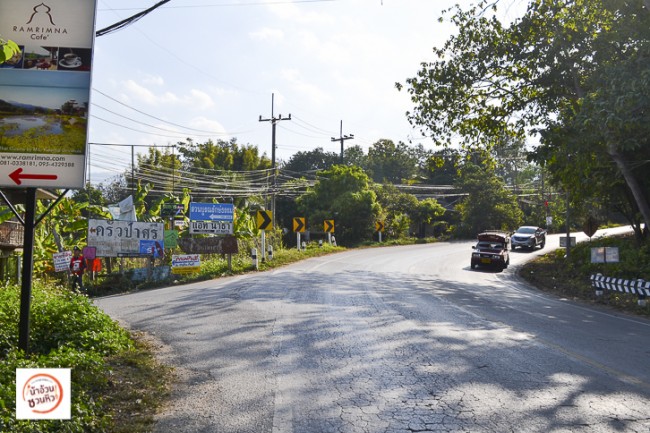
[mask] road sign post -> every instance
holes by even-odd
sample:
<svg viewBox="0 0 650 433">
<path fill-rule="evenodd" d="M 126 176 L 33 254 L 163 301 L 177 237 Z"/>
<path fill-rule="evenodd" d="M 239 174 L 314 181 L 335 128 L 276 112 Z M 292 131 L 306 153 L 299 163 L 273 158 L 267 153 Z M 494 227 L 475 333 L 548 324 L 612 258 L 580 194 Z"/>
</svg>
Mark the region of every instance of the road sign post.
<svg viewBox="0 0 650 433">
<path fill-rule="evenodd" d="M 384 222 L 382 221 L 377 221 L 375 225 L 376 231 L 378 232 L 378 236 L 379 242 L 380 244 L 382 241 L 382 234 L 384 230 Z"/>
</svg>

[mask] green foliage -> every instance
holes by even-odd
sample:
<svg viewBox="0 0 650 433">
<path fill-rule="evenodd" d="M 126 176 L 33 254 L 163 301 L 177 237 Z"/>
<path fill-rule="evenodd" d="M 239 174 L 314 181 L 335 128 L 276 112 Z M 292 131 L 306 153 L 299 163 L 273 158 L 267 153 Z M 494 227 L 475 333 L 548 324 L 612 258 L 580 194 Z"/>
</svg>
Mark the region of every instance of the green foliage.
<svg viewBox="0 0 650 433">
<path fill-rule="evenodd" d="M 33 288 L 31 334 L 29 355 L 17 349 L 20 288 L 16 286 L 4 288 L 0 294 L 0 430 L 19 433 L 76 432 L 104 432 L 109 424 L 108 409 L 100 396 L 102 389 L 106 389 L 110 372 L 106 371 L 105 357 L 133 349 L 132 343 L 127 333 L 83 296 L 75 295 L 63 289 L 48 287 L 36 282 Z M 72 421 L 19 421 L 15 419 L 15 368 L 72 368 Z"/>
<path fill-rule="evenodd" d="M 343 245 L 349 245 L 371 237 L 374 230 L 374 223 L 380 212 L 380 207 L 377 201 L 375 192 L 370 189 L 368 176 L 358 167 L 335 166 L 328 170 L 319 172 L 317 184 L 297 200 L 299 209 L 307 216 L 308 224 L 314 232 L 320 232 L 324 220 L 335 219 L 335 232 L 338 242 Z"/>
<path fill-rule="evenodd" d="M 6 41 L 0 38 L 0 64 L 1 64 L 7 61 L 17 54 L 20 54 L 20 50 L 18 45 L 14 42 L 10 40 Z"/>
<path fill-rule="evenodd" d="M 647 244 L 640 247 L 633 237 L 608 237 L 587 242 L 583 242 L 572 248 L 570 256 L 566 258 L 564 249 L 558 249 L 524 265 L 520 272 L 522 277 L 539 287 L 565 297 L 570 297 L 607 304 L 613 307 L 634 313 L 650 316 L 650 306 L 639 307 L 637 303 L 638 296 L 614 291 L 607 291 L 602 298 L 597 298 L 590 281 L 590 276 L 599 273 L 605 276 L 630 280 L 641 279 L 650 280 L 650 248 Z M 619 263 L 591 264 L 591 251 L 592 247 L 619 247 Z"/>
<path fill-rule="evenodd" d="M 312 173 L 319 170 L 323 170 L 331 168 L 334 165 L 340 163 L 340 155 L 333 152 L 325 152 L 322 147 L 320 147 L 310 151 L 300 151 L 296 153 L 289 159 L 287 163 L 282 166 L 282 169 L 297 173 Z"/>
<path fill-rule="evenodd" d="M 211 139 L 204 143 L 195 143 L 190 139 L 185 142 L 180 142 L 177 144 L 179 153 L 184 157 L 184 164 L 183 168 L 187 171 L 198 173 L 206 173 L 213 170 L 236 171 L 244 171 L 259 170 L 271 168 L 271 161 L 264 155 L 260 156 L 257 147 L 250 145 L 239 145 L 234 137 L 231 141 L 219 140 L 215 143 Z"/>
<path fill-rule="evenodd" d="M 380 217 L 384 222 L 385 234 L 389 238 L 397 238 L 409 236 L 411 228 L 423 229 L 423 224 L 430 224 L 436 219 L 445 213 L 445 209 L 436 200 L 431 198 L 420 201 L 414 195 L 406 193 L 401 193 L 395 186 L 388 184 L 383 185 L 375 185 L 374 189 L 377 195 L 377 199 L 382 209 Z M 422 230 L 420 230 L 419 236 L 423 238 Z"/>
<path fill-rule="evenodd" d="M 478 233 L 484 230 L 503 230 L 512 231 L 521 224 L 523 215 L 514 198 L 506 188 L 502 180 L 495 175 L 493 171 L 473 164 L 467 163 L 462 169 L 462 173 L 457 183 L 458 188 L 464 193 L 468 194 L 456 208 L 461 217 L 461 225 L 457 229 L 457 234 L 473 237 Z"/>
<path fill-rule="evenodd" d="M 437 59 L 430 63 L 423 63 L 416 76 L 396 85 L 398 89 L 407 88 L 415 107 L 407 114 L 409 121 L 440 145 L 449 146 L 460 143 L 467 149 L 494 148 L 505 142 L 520 142 L 531 133 L 540 132 L 543 144 L 532 153 L 532 159 L 548 169 L 552 182 L 570 193 L 574 203 L 589 201 L 626 214 L 630 223 L 639 219 L 636 213 L 641 212 L 646 224 L 650 224 L 650 210 L 647 193 L 649 184 L 647 172 L 629 161 L 647 160 L 648 138 L 648 49 L 650 37 L 650 14 L 643 0 L 624 2 L 614 0 L 540 1 L 530 1 L 524 15 L 505 26 L 496 18 L 497 3 L 481 1 L 464 10 L 459 4 L 444 15 L 458 30 L 443 46 L 434 49 Z"/>
<path fill-rule="evenodd" d="M 392 140 L 382 139 L 375 143 L 369 148 L 365 168 L 375 182 L 385 182 L 398 184 L 411 179 L 416 175 L 418 166 L 417 156 L 415 154 L 415 149 L 401 142 L 395 144 Z"/>
</svg>

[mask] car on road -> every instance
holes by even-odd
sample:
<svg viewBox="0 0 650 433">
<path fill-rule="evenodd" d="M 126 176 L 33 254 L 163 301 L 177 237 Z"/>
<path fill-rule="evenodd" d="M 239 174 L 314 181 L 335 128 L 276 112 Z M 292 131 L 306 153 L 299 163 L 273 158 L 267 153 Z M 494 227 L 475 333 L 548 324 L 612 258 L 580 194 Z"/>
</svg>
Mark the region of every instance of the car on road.
<svg viewBox="0 0 650 433">
<path fill-rule="evenodd" d="M 513 251 L 518 247 L 533 249 L 537 247 L 544 248 L 546 240 L 547 231 L 542 228 L 534 226 L 520 226 L 511 238 L 511 247 Z"/>
<path fill-rule="evenodd" d="M 474 250 L 471 259 L 471 270 L 479 266 L 491 266 L 503 271 L 509 264 L 509 252 L 510 237 L 507 233 L 496 231 L 486 231 L 477 236 L 478 241 L 476 245 L 472 246 Z"/>
</svg>

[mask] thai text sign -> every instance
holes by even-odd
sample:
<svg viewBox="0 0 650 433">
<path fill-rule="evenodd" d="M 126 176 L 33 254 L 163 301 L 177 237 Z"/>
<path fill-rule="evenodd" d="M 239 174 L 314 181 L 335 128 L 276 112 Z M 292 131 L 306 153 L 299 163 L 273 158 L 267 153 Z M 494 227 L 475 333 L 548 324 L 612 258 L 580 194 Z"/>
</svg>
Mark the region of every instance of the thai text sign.
<svg viewBox="0 0 650 433">
<path fill-rule="evenodd" d="M 1 0 L 0 5 L 0 36 L 18 43 L 20 52 L 0 65 L 0 185 L 11 186 L 57 188 L 61 187 L 80 188 L 85 185 L 85 157 L 87 150 L 87 132 L 96 0 Z"/>
<path fill-rule="evenodd" d="M 183 252 L 190 254 L 238 254 L 238 248 L 237 239 L 233 236 L 225 236 L 227 237 L 195 238 L 181 238 L 178 242 L 179 246 Z"/>
<path fill-rule="evenodd" d="M 191 234 L 233 234 L 233 223 L 225 221 L 190 221 L 189 230 Z"/>
<path fill-rule="evenodd" d="M 88 245 L 96 248 L 96 256 L 101 257 L 115 257 L 127 255 L 150 255 L 156 257 L 162 256 L 164 245 L 164 223 L 162 223 L 103 220 L 88 219 Z"/>
<path fill-rule="evenodd" d="M 197 203 L 191 202 L 189 208 L 189 219 L 193 221 L 226 221 L 233 222 L 234 218 L 234 204 L 216 203 Z"/>
<path fill-rule="evenodd" d="M 200 271 L 200 254 L 186 254 L 184 255 L 172 255 L 171 272 L 175 274 L 186 274 Z"/>
<path fill-rule="evenodd" d="M 24 368 L 16 368 L 16 420 L 43 420 L 48 419 L 67 420 L 71 419 L 71 368 L 42 369 Z"/>
<path fill-rule="evenodd" d="M 70 270 L 70 263 L 72 256 L 72 251 L 62 251 L 64 252 L 53 253 L 53 259 L 55 272 L 61 272 Z"/>
</svg>

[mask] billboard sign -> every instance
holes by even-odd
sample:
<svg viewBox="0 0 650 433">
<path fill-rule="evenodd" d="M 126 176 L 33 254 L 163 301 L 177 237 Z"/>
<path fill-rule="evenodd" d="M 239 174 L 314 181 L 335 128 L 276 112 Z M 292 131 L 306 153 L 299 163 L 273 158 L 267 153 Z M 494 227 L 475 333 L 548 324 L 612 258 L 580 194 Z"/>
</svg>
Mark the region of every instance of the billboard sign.
<svg viewBox="0 0 650 433">
<path fill-rule="evenodd" d="M 224 237 L 214 237 L 197 239 L 195 238 L 181 238 L 178 243 L 181 250 L 188 254 L 238 254 L 238 246 L 237 239 L 233 236 L 226 236 Z"/>
<path fill-rule="evenodd" d="M 190 234 L 205 234 L 228 235 L 228 234 L 232 235 L 234 231 L 233 224 L 232 222 L 222 221 L 190 221 L 189 228 Z"/>
<path fill-rule="evenodd" d="M 88 219 L 88 233 L 87 244 L 96 248 L 96 257 L 137 256 L 145 256 L 162 257 L 164 245 L 164 224 L 160 223 Z"/>
<path fill-rule="evenodd" d="M 85 158 L 87 150 L 87 131 L 90 94 L 96 0 L 1 0 L 0 5 L 0 36 L 17 43 L 22 52 L 0 65 L 0 186 L 58 188 L 82 188 L 85 183 Z"/>
<path fill-rule="evenodd" d="M 185 274 L 192 273 L 200 271 L 200 265 L 201 263 L 199 254 L 187 254 L 185 255 L 172 255 L 172 259 L 171 272 L 175 274 Z"/>
<path fill-rule="evenodd" d="M 233 222 L 234 218 L 234 205 L 225 203 L 197 203 L 191 202 L 189 208 L 189 219 L 192 221 L 224 221 Z"/>
</svg>

